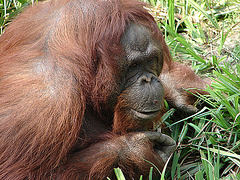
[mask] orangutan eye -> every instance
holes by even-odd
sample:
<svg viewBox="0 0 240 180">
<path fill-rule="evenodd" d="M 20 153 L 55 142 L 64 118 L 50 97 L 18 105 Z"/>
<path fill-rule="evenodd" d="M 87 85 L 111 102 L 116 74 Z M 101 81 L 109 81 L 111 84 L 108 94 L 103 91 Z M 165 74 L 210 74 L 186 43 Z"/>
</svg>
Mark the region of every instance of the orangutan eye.
<svg viewBox="0 0 240 180">
<path fill-rule="evenodd" d="M 150 59 L 147 63 L 148 65 L 152 65 L 154 61 L 154 59 Z"/>
<path fill-rule="evenodd" d="M 158 58 L 154 56 L 155 57 L 151 57 L 147 62 L 147 64 L 151 66 L 155 64 L 153 63 L 156 62 Z"/>
<path fill-rule="evenodd" d="M 140 64 L 136 62 L 130 65 L 130 69 L 134 69 L 138 67 L 139 65 Z"/>
<path fill-rule="evenodd" d="M 132 67 L 137 67 L 138 65 L 139 64 L 135 63 L 130 66 Z"/>
</svg>

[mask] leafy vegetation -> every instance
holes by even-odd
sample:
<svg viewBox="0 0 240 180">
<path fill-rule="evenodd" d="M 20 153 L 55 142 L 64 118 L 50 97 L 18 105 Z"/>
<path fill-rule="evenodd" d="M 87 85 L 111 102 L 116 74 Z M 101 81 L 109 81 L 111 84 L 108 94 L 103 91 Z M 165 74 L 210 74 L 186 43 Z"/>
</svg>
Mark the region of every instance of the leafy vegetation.
<svg viewBox="0 0 240 180">
<path fill-rule="evenodd" d="M 203 96 L 199 96 L 200 101 L 197 104 L 202 104 L 204 108 L 197 113 L 187 117 L 187 118 L 170 109 L 172 115 L 164 120 L 171 133 L 171 136 L 177 141 L 178 145 L 177 151 L 173 154 L 173 162 L 166 174 L 165 179 L 194 179 L 198 180 L 205 179 L 209 180 L 222 179 L 240 179 L 240 104 L 239 100 L 240 94 L 240 45 L 239 41 L 240 23 L 240 4 L 236 1 L 227 0 L 219 1 L 212 1 L 202 0 L 198 1 L 188 0 L 170 0 L 166 1 L 160 0 L 149 0 L 148 2 L 153 6 L 150 10 L 165 35 L 165 38 L 171 50 L 174 60 L 189 64 L 195 71 L 201 75 L 212 79 L 212 85 L 205 90 L 211 95 Z"/>
<path fill-rule="evenodd" d="M 33 4 L 33 0 L 32 1 L 28 0 L 0 0 L 0 34 L 3 33 L 4 29 L 13 18 L 19 13 L 23 10 L 23 8 L 30 4 L 32 2 Z"/>
<path fill-rule="evenodd" d="M 202 104 L 203 108 L 197 113 L 187 117 L 170 108 L 163 118 L 163 120 L 167 126 L 167 130 L 172 137 L 177 141 L 178 146 L 176 151 L 172 157 L 172 161 L 162 174 L 162 179 L 193 179 L 200 180 L 205 179 L 209 180 L 226 179 L 240 179 L 240 62 L 240 4 L 238 0 L 201 0 L 197 1 L 193 0 L 144 0 L 150 4 L 149 10 L 155 18 L 160 28 L 165 36 L 166 41 L 170 48 L 174 60 L 182 62 L 192 66 L 195 71 L 204 78 L 211 78 L 213 82 L 211 86 L 206 89 L 210 94 L 206 96 L 199 96 L 199 100 L 196 105 Z M 14 16 L 22 10 L 22 8 L 31 3 L 31 1 L 23 0 L 0 0 L 0 32 L 2 33 L 4 29 Z M 118 179 L 124 180 L 124 176 L 119 169 L 115 169 Z M 149 173 L 149 179 L 151 179 L 152 168 Z"/>
</svg>

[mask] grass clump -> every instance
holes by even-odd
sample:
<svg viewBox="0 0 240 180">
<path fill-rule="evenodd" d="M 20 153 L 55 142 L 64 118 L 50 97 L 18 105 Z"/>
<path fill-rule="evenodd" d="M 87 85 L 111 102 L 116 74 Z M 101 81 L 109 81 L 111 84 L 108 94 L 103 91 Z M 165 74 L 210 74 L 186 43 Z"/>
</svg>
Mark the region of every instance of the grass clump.
<svg viewBox="0 0 240 180">
<path fill-rule="evenodd" d="M 179 0 L 169 1 L 156 0 L 154 1 L 148 1 L 154 6 L 151 10 L 164 34 L 171 51 L 174 60 L 182 62 L 192 66 L 195 71 L 203 77 L 207 77 L 212 79 L 212 85 L 206 89 L 210 94 L 206 96 L 199 96 L 199 103 L 203 103 L 204 107 L 197 113 L 193 115 L 184 116 L 176 112 L 166 119 L 165 119 L 171 135 L 178 143 L 178 147 L 173 157 L 173 162 L 166 174 L 165 179 L 206 179 L 210 180 L 221 179 L 238 179 L 240 175 L 240 104 L 239 100 L 240 94 L 240 64 L 239 66 L 240 52 L 239 36 L 240 28 L 240 4 L 234 1 L 229 0 L 223 1 L 208 1 L 204 0 L 196 2 L 192 0 L 186 1 Z M 170 111 L 174 112 L 172 108 Z"/>
</svg>

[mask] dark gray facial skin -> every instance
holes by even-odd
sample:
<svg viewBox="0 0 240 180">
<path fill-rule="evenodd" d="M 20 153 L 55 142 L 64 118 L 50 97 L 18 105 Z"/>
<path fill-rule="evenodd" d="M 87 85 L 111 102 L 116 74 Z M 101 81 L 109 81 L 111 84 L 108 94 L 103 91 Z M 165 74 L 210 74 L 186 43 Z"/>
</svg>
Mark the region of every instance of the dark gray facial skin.
<svg viewBox="0 0 240 180">
<path fill-rule="evenodd" d="M 156 117 L 163 105 L 164 91 L 163 87 L 158 77 L 162 69 L 163 63 L 163 57 L 161 45 L 154 40 L 149 29 L 142 25 L 130 24 L 126 31 L 126 32 L 122 39 L 122 45 L 125 51 L 126 59 L 120 67 L 123 67 L 123 71 L 126 77 L 122 77 L 124 83 L 123 85 L 124 93 L 123 91 L 124 96 L 123 97 L 127 105 L 130 114 L 134 119 L 139 120 L 150 120 Z"/>
</svg>

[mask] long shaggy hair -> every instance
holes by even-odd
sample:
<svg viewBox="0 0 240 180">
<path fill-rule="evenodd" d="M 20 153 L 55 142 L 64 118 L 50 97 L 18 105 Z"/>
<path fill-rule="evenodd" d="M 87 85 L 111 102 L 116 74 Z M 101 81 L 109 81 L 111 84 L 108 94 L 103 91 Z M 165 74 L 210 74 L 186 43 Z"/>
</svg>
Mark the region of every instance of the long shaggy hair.
<svg viewBox="0 0 240 180">
<path fill-rule="evenodd" d="M 129 22 L 139 23 L 149 27 L 155 38 L 162 42 L 165 62 L 171 60 L 163 38 L 153 18 L 144 7 L 144 3 L 133 0 L 53 0 L 49 2 L 44 2 L 27 9 L 12 22 L 0 38 L 0 166 L 0 179 L 43 179 L 53 172 L 62 164 L 67 161 L 68 156 L 78 140 L 85 110 L 87 106 L 91 106 L 104 118 L 104 109 L 110 96 L 118 91 L 118 82 L 119 74 L 117 61 L 124 55 L 121 46 L 121 39 Z"/>
</svg>

